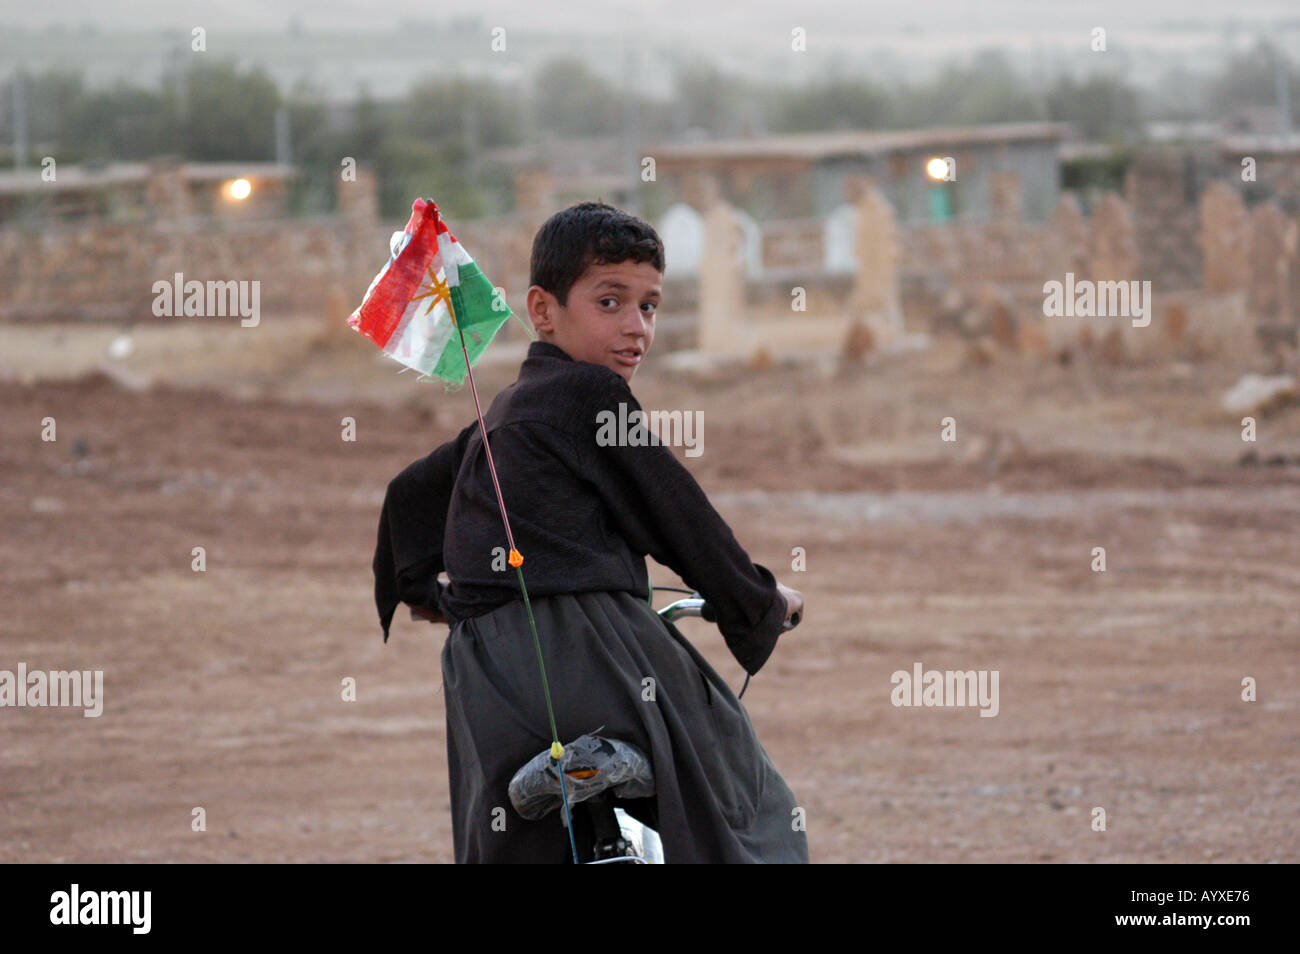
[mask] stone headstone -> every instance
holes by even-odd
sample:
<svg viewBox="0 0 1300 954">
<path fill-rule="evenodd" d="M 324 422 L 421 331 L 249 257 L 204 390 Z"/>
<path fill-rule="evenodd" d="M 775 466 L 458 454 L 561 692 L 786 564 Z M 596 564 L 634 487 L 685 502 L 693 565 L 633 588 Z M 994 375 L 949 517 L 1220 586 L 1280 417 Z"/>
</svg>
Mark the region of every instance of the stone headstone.
<svg viewBox="0 0 1300 954">
<path fill-rule="evenodd" d="M 843 204 L 834 209 L 826 219 L 823 228 L 824 267 L 827 271 L 844 273 L 853 272 L 857 264 L 855 251 L 858 211 L 853 204 Z"/>
<path fill-rule="evenodd" d="M 1277 324 L 1289 321 L 1290 313 L 1289 291 L 1290 285 L 1289 270 L 1294 259 L 1297 244 L 1296 225 L 1271 201 L 1256 206 L 1250 213 L 1250 233 L 1248 305 L 1256 320 L 1270 324 Z"/>
<path fill-rule="evenodd" d="M 665 271 L 676 277 L 694 275 L 699 273 L 704 244 L 705 230 L 703 218 L 697 211 L 685 203 L 680 202 L 673 205 L 664 213 L 656 227 L 665 248 Z"/>
<path fill-rule="evenodd" d="M 1048 242 L 1044 254 L 1045 264 L 1043 281 L 1065 282 L 1067 272 L 1079 277 L 1088 274 L 1087 254 L 1089 226 L 1075 197 L 1064 193 L 1055 206 L 1048 230 Z M 1045 347 L 1050 354 L 1057 356 L 1064 354 L 1079 345 L 1081 326 L 1077 320 L 1042 316 L 1040 325 Z"/>
<path fill-rule="evenodd" d="M 1127 202 L 1114 193 L 1109 193 L 1097 204 L 1090 221 L 1088 252 L 1088 277 L 1096 282 L 1133 282 L 1151 278 L 1139 272 L 1139 258 L 1133 217 Z M 1100 355 L 1103 360 L 1118 363 L 1138 349 L 1139 341 L 1129 339 L 1150 335 L 1150 328 L 1134 328 L 1131 317 L 1113 317 L 1082 319 L 1084 323 L 1095 323 L 1095 337 L 1100 343 Z"/>
<path fill-rule="evenodd" d="M 744 225 L 736 210 L 715 196 L 715 200 L 703 214 L 704 238 L 701 260 L 699 328 L 699 349 L 707 354 L 724 355 L 743 355 L 747 351 L 744 330 L 741 320 L 745 301 Z"/>
<path fill-rule="evenodd" d="M 857 204 L 858 216 L 855 245 L 856 269 L 848 303 L 851 319 L 863 321 L 872 331 L 877 342 L 883 343 L 899 337 L 903 331 L 897 268 L 899 253 L 894 209 L 875 186 L 862 188 Z"/>
<path fill-rule="evenodd" d="M 1239 194 L 1235 189 L 1221 182 L 1212 182 L 1202 195 L 1200 206 L 1200 238 L 1203 255 L 1203 290 L 1212 294 L 1236 292 L 1245 288 L 1249 271 L 1248 265 L 1249 241 L 1249 217 Z"/>
<path fill-rule="evenodd" d="M 1125 201 L 1113 193 L 1105 196 L 1097 206 L 1090 221 L 1088 248 L 1088 277 L 1095 281 L 1126 281 L 1138 279 L 1138 257 L 1132 216 Z"/>
</svg>

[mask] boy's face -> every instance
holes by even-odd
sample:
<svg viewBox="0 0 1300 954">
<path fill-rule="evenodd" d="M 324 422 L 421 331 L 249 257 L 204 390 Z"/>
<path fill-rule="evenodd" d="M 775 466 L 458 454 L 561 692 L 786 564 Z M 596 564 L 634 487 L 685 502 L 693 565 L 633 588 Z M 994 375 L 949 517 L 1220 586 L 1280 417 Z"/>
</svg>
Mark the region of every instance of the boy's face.
<svg viewBox="0 0 1300 954">
<path fill-rule="evenodd" d="M 527 298 L 528 311 L 541 339 L 560 347 L 573 359 L 609 367 L 629 382 L 650 348 L 654 335 L 654 319 L 661 295 L 661 274 L 651 263 L 626 261 L 618 264 L 592 264 L 570 290 L 566 306 L 560 306 L 556 298 L 539 286 L 530 287 Z"/>
</svg>

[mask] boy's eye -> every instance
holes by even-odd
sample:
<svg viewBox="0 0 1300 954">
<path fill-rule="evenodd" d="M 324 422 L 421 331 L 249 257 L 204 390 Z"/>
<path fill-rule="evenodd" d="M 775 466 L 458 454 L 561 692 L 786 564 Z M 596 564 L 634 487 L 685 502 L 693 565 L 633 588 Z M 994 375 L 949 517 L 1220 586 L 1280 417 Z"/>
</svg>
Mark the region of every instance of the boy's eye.
<svg viewBox="0 0 1300 954">
<path fill-rule="evenodd" d="M 604 307 L 613 308 L 617 308 L 619 300 L 616 296 L 607 296 L 600 299 L 598 303 Z M 642 310 L 649 314 L 653 315 L 657 308 L 658 302 L 646 302 L 641 305 Z"/>
</svg>

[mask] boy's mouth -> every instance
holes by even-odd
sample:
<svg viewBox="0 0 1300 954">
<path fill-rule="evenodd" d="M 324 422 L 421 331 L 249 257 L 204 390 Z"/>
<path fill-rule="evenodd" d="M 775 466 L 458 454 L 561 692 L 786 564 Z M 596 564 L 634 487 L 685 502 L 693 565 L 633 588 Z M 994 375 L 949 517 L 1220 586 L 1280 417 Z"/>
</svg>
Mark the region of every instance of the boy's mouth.
<svg viewBox="0 0 1300 954">
<path fill-rule="evenodd" d="M 619 363 L 625 366 L 632 367 L 638 365 L 643 356 L 643 350 L 635 347 L 620 350 L 613 352 Z"/>
</svg>

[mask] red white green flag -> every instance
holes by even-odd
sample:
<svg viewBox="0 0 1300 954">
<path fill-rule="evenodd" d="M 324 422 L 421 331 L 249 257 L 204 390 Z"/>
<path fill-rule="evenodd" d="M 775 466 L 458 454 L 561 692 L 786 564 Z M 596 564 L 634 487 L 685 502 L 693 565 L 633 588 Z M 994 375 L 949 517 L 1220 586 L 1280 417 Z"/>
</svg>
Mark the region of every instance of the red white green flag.
<svg viewBox="0 0 1300 954">
<path fill-rule="evenodd" d="M 433 201 L 417 198 L 406 230 L 392 234 L 389 261 L 373 280 L 361 304 L 348 319 L 349 326 L 370 339 L 393 359 L 425 375 L 456 385 L 463 382 L 468 371 L 456 325 L 463 329 L 465 347 L 471 366 L 482 355 L 499 329 L 514 314 L 446 225 Z"/>
</svg>

